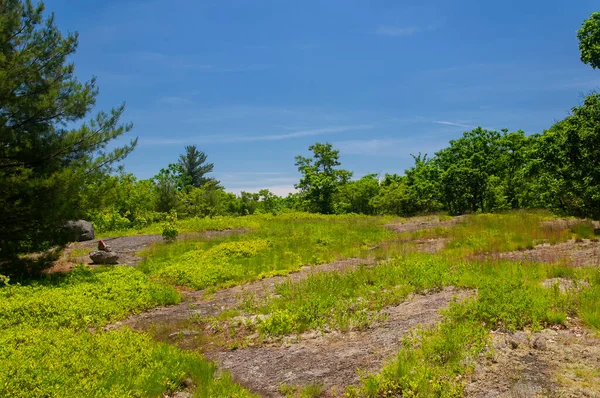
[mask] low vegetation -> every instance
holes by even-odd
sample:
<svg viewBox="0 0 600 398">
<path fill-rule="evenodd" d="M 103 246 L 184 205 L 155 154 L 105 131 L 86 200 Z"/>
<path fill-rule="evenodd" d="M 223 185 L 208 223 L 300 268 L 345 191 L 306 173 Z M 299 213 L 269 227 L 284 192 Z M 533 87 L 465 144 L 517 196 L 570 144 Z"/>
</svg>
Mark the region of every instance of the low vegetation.
<svg viewBox="0 0 600 398">
<path fill-rule="evenodd" d="M 361 385 L 347 389 L 348 396 L 460 396 L 474 361 L 488 346 L 490 332 L 566 326 L 571 317 L 600 331 L 600 269 L 572 267 L 568 263 L 550 264 L 502 260 L 496 254 L 577 239 L 597 240 L 598 230 L 590 220 L 553 221 L 550 211 L 562 215 L 600 219 L 600 93 L 591 93 L 566 117 L 538 135 L 474 128 L 431 156 L 418 154 L 404 175 L 368 175 L 353 181 L 351 171 L 342 169 L 338 151 L 329 143 L 310 145 L 310 157 L 296 156 L 296 165 L 301 175 L 296 192 L 284 198 L 265 190 L 234 195 L 209 176 L 214 167 L 194 145 L 187 147 L 177 163 L 169 164 L 149 180 L 140 180 L 115 166 L 136 148 L 137 138 L 118 147 L 113 144 L 134 126 L 120 122 L 124 105 L 89 117 L 99 92 L 95 80 L 79 82 L 71 61 L 79 43 L 76 32 L 63 35 L 42 3 L 20 0 L 0 0 L 0 291 L 0 396 L 164 397 L 185 390 L 199 397 L 243 397 L 252 395 L 200 354 L 153 341 L 147 334 L 130 330 L 107 331 L 104 327 L 137 312 L 182 301 L 181 288 L 212 290 L 295 271 L 302 267 L 350 258 L 387 259 L 375 265 L 363 266 L 340 273 L 316 274 L 298 282 L 285 282 L 276 287 L 276 295 L 248 298 L 239 308 L 210 322 L 229 322 L 236 315 L 257 315 L 257 321 L 228 327 L 235 338 L 236 327 L 252 329 L 256 341 L 315 331 L 360 329 L 386 320 L 383 309 L 416 294 L 451 286 L 470 290 L 472 298 L 451 304 L 439 325 L 415 330 L 405 338 L 399 353 L 378 374 L 364 374 Z M 80 265 L 65 275 L 44 274 L 66 242 L 64 222 L 80 218 L 91 220 L 101 237 L 141 234 L 161 234 L 165 240 L 142 253 L 144 260 L 138 267 L 88 268 Z M 396 233 L 383 227 L 395 217 L 442 213 L 465 216 L 457 223 L 420 231 Z M 593 13 L 578 33 L 582 62 L 600 67 L 600 13 Z M 280 385 L 280 393 L 290 396 L 319 396 L 324 387 L 318 384 L 305 386 Z M 418 244 L 433 240 L 441 243 L 438 253 L 418 253 Z M 576 288 L 562 289 L 560 285 L 544 286 L 543 281 L 554 278 L 569 279 Z M 239 233 L 210 236 L 204 232 L 233 229 Z"/>
<path fill-rule="evenodd" d="M 1 279 L 0 297 L 0 396 L 20 397 L 56 396 L 61 397 L 77 396 L 102 397 L 153 397 L 188 388 L 194 388 L 196 396 L 249 396 L 225 374 L 217 375 L 214 365 L 195 354 L 187 353 L 167 345 L 154 343 L 148 336 L 130 331 L 104 332 L 102 327 L 131 313 L 157 306 L 179 303 L 180 294 L 171 287 L 153 281 L 139 270 L 123 267 L 94 269 L 82 266 L 65 275 L 55 275 L 24 284 L 12 283 L 6 276 Z"/>
<path fill-rule="evenodd" d="M 149 258 L 139 266 L 143 271 L 159 277 L 169 283 L 200 289 L 208 287 L 246 281 L 273 275 L 284 274 L 297 270 L 304 265 L 319 264 L 345 258 L 373 255 L 384 255 L 382 251 L 373 250 L 384 242 L 393 240 L 394 234 L 381 226 L 391 219 L 384 217 L 334 216 L 311 215 L 303 213 L 290 213 L 281 216 L 261 215 L 244 217 L 245 225 L 255 227 L 246 233 L 200 241 L 184 240 L 171 244 L 158 244 L 144 253 Z M 400 249 L 399 245 L 387 246 L 387 254 Z M 223 218 L 224 223 L 228 225 L 230 218 Z"/>
<path fill-rule="evenodd" d="M 20 284 L 3 277 L 0 306 L 2 376 L 2 395 L 33 396 L 42 391 L 63 397 L 72 393 L 89 396 L 153 396 L 191 388 L 199 396 L 240 396 L 247 394 L 224 373 L 216 373 L 214 366 L 197 354 L 185 352 L 171 346 L 154 343 L 146 335 L 126 330 L 105 332 L 101 327 L 140 310 L 179 302 L 181 296 L 171 285 L 213 289 L 272 275 L 289 273 L 306 264 L 316 264 L 350 257 L 371 256 L 392 257 L 374 266 L 363 266 L 343 272 L 316 273 L 303 280 L 278 284 L 274 295 L 261 298 L 248 297 L 236 311 L 231 311 L 212 322 L 227 322 L 230 328 L 223 331 L 244 340 L 250 333 L 235 333 L 235 328 L 249 328 L 264 337 L 275 338 L 311 331 L 360 329 L 386 320 L 383 309 L 406 300 L 410 295 L 452 286 L 477 292 L 470 300 L 455 303 L 446 311 L 442 323 L 407 336 L 397 357 L 378 374 L 364 376 L 363 385 L 348 389 L 350 395 L 378 396 L 387 394 L 460 396 L 464 379 L 478 354 L 485 350 L 490 330 L 534 330 L 566 323 L 567 317 L 577 317 L 600 331 L 600 272 L 593 268 L 572 268 L 565 265 L 511 262 L 480 257 L 487 254 L 530 247 L 543 242 L 554 243 L 593 236 L 592 224 L 576 220 L 553 222 L 549 213 L 517 213 L 469 216 L 450 226 L 397 234 L 383 227 L 391 219 L 359 216 L 323 216 L 297 213 L 277 216 L 263 215 L 241 218 L 245 233 L 210 237 L 201 234 L 171 243 L 158 244 L 142 253 L 146 257 L 138 269 L 121 267 L 91 269 L 81 266 L 66 275 L 54 275 Z M 182 220 L 176 223 L 191 231 L 195 221 L 201 230 L 209 226 L 220 229 L 243 226 L 231 218 L 207 221 Z M 416 253 L 412 241 L 446 238 L 446 247 L 436 254 Z M 577 281 L 582 288 L 566 291 L 541 285 L 544 280 L 561 277 Z M 256 322 L 233 325 L 230 320 L 239 314 L 258 315 Z M 312 389 L 284 386 L 285 394 L 306 395 Z"/>
</svg>

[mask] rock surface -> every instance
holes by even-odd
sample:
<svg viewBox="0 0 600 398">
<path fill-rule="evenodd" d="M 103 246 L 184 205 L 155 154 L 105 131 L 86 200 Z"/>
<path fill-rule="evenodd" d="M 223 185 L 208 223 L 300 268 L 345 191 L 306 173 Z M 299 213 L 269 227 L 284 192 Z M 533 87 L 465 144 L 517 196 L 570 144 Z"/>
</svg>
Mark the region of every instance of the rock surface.
<svg viewBox="0 0 600 398">
<path fill-rule="evenodd" d="M 99 251 L 94 251 L 90 253 L 90 257 L 94 264 L 118 264 L 119 255 L 113 252 Z"/>
<path fill-rule="evenodd" d="M 76 221 L 71 221 L 67 222 L 64 226 L 65 231 L 69 234 L 69 240 L 82 242 L 83 241 L 89 241 L 94 239 L 94 230 L 93 226 L 90 222 L 83 220 L 78 220 Z"/>
</svg>

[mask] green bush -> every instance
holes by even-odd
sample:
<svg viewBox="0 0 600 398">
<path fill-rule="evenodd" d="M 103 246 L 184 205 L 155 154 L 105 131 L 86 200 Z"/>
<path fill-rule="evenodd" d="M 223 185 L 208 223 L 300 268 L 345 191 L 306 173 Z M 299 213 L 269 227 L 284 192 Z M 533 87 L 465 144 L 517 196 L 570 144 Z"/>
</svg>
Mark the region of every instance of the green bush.
<svg viewBox="0 0 600 398">
<path fill-rule="evenodd" d="M 182 351 L 171 345 L 154 343 L 149 336 L 126 330 L 115 332 L 98 331 L 94 333 L 65 329 L 49 330 L 25 327 L 3 329 L 0 335 L 0 396 L 12 397 L 157 397 L 184 389 L 183 380 L 191 377 L 196 388 L 195 397 L 246 397 L 251 395 L 232 382 L 228 374 L 218 376 L 214 365 L 195 353 Z"/>
<path fill-rule="evenodd" d="M 165 222 L 163 225 L 162 238 L 168 243 L 172 243 L 176 241 L 179 234 L 176 224 L 177 220 L 177 212 L 171 211 L 169 215 L 167 215 Z"/>
<path fill-rule="evenodd" d="M 0 329 L 16 326 L 25 326 L 51 328 L 69 327 L 76 328 L 91 326 L 103 326 L 108 322 L 122 318 L 133 311 L 138 311 L 160 305 L 179 303 L 180 295 L 175 289 L 152 282 L 148 277 L 138 270 L 126 267 L 104 268 L 92 270 L 85 266 L 79 266 L 67 275 L 31 283 L 26 285 L 11 285 L 0 289 Z"/>
</svg>

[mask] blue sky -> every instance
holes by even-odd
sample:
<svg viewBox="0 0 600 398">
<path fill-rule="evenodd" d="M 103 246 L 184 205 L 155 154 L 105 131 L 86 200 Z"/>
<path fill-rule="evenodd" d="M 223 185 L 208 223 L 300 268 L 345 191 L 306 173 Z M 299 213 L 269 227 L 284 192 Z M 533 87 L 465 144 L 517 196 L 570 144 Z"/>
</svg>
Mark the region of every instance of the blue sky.
<svg viewBox="0 0 600 398">
<path fill-rule="evenodd" d="M 138 148 L 124 161 L 126 170 L 146 179 L 176 160 L 186 144 L 196 144 L 216 166 L 214 175 L 232 192 L 268 188 L 281 195 L 291 191 L 298 178 L 293 156 L 308 153 L 308 146 L 315 142 L 331 142 L 340 152 L 343 167 L 355 172 L 356 178 L 368 173 L 401 173 L 412 164 L 411 153 L 433 153 L 474 126 L 540 133 L 581 101 L 581 95 L 600 86 L 600 72 L 580 63 L 576 30 L 597 6 L 593 0 L 542 0 L 500 1 L 464 0 L 405 1 L 303 0 L 147 0 L 46 0 L 46 8 L 56 14 L 57 25 L 64 31 L 79 31 L 81 44 L 74 58 L 77 76 L 84 81 L 96 75 L 100 89 L 97 109 L 107 110 L 125 101 L 128 107 L 123 121 L 132 121 L 135 126 L 129 138 L 139 136 Z"/>
</svg>

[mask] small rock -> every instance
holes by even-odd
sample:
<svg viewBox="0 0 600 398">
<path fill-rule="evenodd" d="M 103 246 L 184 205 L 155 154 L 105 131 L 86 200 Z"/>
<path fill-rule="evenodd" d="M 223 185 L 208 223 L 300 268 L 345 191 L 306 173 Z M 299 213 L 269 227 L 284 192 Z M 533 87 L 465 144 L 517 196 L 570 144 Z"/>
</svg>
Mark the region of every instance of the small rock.
<svg viewBox="0 0 600 398">
<path fill-rule="evenodd" d="M 172 398 L 192 398 L 193 396 L 193 394 L 188 392 L 175 392 L 169 397 Z"/>
<path fill-rule="evenodd" d="M 534 349 L 541 350 L 545 350 L 546 348 L 546 340 L 545 338 L 541 336 L 537 336 L 534 340 L 532 344 L 532 346 Z"/>
<path fill-rule="evenodd" d="M 94 251 L 90 253 L 90 257 L 94 264 L 105 264 L 107 265 L 118 264 L 119 257 L 116 253 L 103 251 Z"/>
<path fill-rule="evenodd" d="M 522 332 L 516 332 L 516 333 L 509 335 L 507 335 L 507 343 L 512 349 L 516 349 L 520 346 L 525 345 L 528 341 L 526 334 Z"/>
<path fill-rule="evenodd" d="M 184 387 L 186 388 L 190 388 L 194 387 L 195 383 L 194 383 L 193 379 L 189 378 L 186 378 L 181 382 Z"/>
<path fill-rule="evenodd" d="M 111 252 L 111 250 L 110 246 L 106 244 L 103 240 L 99 240 L 98 243 L 98 250 L 100 251 Z"/>
</svg>

